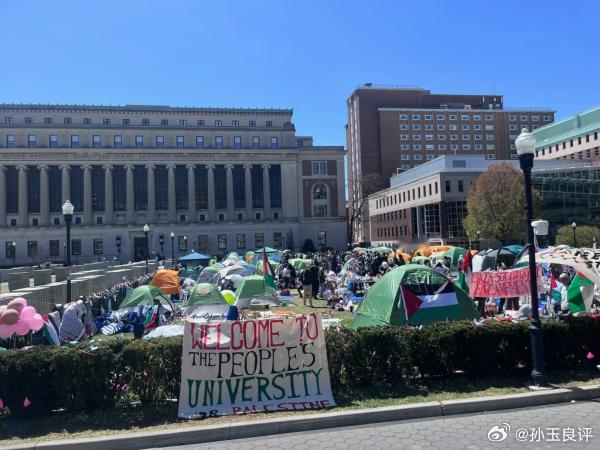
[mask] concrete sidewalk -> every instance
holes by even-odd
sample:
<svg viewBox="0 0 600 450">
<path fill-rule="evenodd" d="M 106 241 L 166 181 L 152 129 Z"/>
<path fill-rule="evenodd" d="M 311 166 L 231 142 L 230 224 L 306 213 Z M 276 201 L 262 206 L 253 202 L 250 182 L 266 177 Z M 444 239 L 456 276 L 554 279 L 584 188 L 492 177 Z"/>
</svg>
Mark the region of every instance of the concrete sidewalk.
<svg viewBox="0 0 600 450">
<path fill-rule="evenodd" d="M 274 419 L 268 419 L 257 421 L 208 426 L 201 426 L 152 432 L 125 433 L 97 438 L 50 441 L 6 447 L 2 449 L 62 449 L 75 450 L 134 449 L 164 447 L 245 438 L 329 428 L 335 428 L 365 424 L 386 422 L 509 409 L 513 409 L 580 400 L 589 400 L 600 397 L 600 385 L 592 386 L 556 389 L 519 394 L 433 402 L 369 409 L 314 414 Z"/>
</svg>

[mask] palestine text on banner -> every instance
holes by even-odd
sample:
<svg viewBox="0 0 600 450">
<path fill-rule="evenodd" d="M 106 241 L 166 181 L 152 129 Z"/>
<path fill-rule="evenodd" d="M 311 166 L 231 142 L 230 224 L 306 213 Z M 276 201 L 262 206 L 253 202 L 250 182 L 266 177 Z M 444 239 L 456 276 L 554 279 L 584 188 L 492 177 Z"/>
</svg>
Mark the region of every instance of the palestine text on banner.
<svg viewBox="0 0 600 450">
<path fill-rule="evenodd" d="M 529 267 L 499 271 L 494 271 L 476 272 L 472 274 L 472 279 L 470 289 L 470 295 L 473 297 L 485 298 L 498 297 L 504 298 L 525 296 L 530 295 Z M 537 280 L 539 286 L 542 279 L 541 266 L 537 265 Z"/>
<path fill-rule="evenodd" d="M 224 415 L 323 408 L 335 405 L 331 390 L 325 342 L 320 315 L 312 313 L 307 315 L 286 319 L 279 318 L 205 323 L 186 321 L 185 326 L 182 361 L 182 375 L 179 402 L 179 418 L 203 418 Z"/>
</svg>

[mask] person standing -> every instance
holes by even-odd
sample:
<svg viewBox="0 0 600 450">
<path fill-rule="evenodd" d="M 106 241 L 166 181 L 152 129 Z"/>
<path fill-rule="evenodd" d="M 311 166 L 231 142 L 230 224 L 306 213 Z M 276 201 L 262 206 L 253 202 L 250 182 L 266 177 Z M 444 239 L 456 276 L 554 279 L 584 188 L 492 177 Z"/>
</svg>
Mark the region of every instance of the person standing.
<svg viewBox="0 0 600 450">
<path fill-rule="evenodd" d="M 313 307 L 313 298 L 312 294 L 313 278 L 313 273 L 310 266 L 304 269 L 301 274 L 300 279 L 302 286 L 302 294 L 303 302 L 304 306 L 308 306 L 307 301 L 309 302 L 311 307 Z"/>
<path fill-rule="evenodd" d="M 315 301 L 318 297 L 319 285 L 319 269 L 317 260 L 315 259 L 310 267 L 310 269 L 312 273 L 312 297 Z M 312 307 L 312 303 L 311 301 L 311 305 Z"/>
</svg>

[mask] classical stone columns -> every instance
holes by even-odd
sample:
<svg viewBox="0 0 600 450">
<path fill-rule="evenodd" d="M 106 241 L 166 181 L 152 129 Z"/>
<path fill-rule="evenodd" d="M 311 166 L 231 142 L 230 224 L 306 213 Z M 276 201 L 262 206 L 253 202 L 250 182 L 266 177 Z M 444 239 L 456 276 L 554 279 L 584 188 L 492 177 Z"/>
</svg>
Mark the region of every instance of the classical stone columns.
<svg viewBox="0 0 600 450">
<path fill-rule="evenodd" d="M 61 207 L 64 202 L 71 199 L 70 184 L 70 173 L 71 167 L 68 165 L 61 165 L 62 175 L 62 186 L 61 190 L 62 200 Z"/>
<path fill-rule="evenodd" d="M 264 219 L 267 220 L 271 218 L 271 213 L 270 190 L 270 184 L 269 171 L 270 165 L 266 164 L 262 166 L 263 172 L 263 195 L 264 207 L 263 205 L 264 211 Z"/>
<path fill-rule="evenodd" d="M 169 221 L 173 223 L 176 222 L 176 199 L 175 176 L 175 165 L 167 165 L 168 173 L 168 213 Z"/>
<path fill-rule="evenodd" d="M 113 165 L 104 165 L 103 168 L 105 172 L 105 182 L 104 189 L 105 187 L 104 204 L 105 217 L 104 224 L 113 224 L 113 179 L 112 175 Z"/>
<path fill-rule="evenodd" d="M 133 174 L 134 166 L 132 165 L 125 166 L 126 172 L 126 216 L 128 224 L 135 224 L 135 214 L 134 191 L 134 179 Z"/>
<path fill-rule="evenodd" d="M 27 175 L 28 167 L 24 165 L 17 166 L 18 172 L 18 187 L 19 191 L 18 196 L 18 226 L 26 226 L 28 223 L 28 190 Z"/>
<path fill-rule="evenodd" d="M 84 216 L 83 225 L 92 225 L 93 221 L 92 202 L 92 174 L 91 176 L 92 167 L 89 165 L 82 166 L 83 174 L 83 208 Z"/>
<path fill-rule="evenodd" d="M 216 220 L 215 201 L 214 176 L 214 172 L 215 166 L 211 164 L 206 166 L 207 167 L 208 197 L 208 220 L 212 221 Z"/>
<path fill-rule="evenodd" d="M 5 227 L 7 224 L 7 197 L 6 170 L 7 170 L 5 166 L 0 166 L 0 227 Z"/>
<path fill-rule="evenodd" d="M 229 164 L 225 166 L 226 172 L 226 182 L 227 204 L 227 219 L 231 221 L 235 219 L 234 204 L 234 200 L 233 177 L 233 172 L 232 174 L 233 166 Z"/>
<path fill-rule="evenodd" d="M 188 206 L 190 218 L 192 222 L 197 222 L 196 197 L 195 172 L 195 165 L 191 164 L 187 165 L 188 175 Z"/>
<path fill-rule="evenodd" d="M 155 166 L 151 164 L 145 166 L 147 171 L 147 222 L 155 222 L 155 188 Z"/>
<path fill-rule="evenodd" d="M 47 226 L 50 224 L 49 201 L 49 166 L 45 165 L 41 165 L 37 167 L 40 171 L 40 201 L 39 226 Z"/>
<path fill-rule="evenodd" d="M 251 171 L 253 165 L 249 164 L 244 165 L 245 177 L 245 198 L 246 216 L 246 220 L 253 220 L 252 213 L 253 213 L 252 208 L 252 186 Z"/>
</svg>

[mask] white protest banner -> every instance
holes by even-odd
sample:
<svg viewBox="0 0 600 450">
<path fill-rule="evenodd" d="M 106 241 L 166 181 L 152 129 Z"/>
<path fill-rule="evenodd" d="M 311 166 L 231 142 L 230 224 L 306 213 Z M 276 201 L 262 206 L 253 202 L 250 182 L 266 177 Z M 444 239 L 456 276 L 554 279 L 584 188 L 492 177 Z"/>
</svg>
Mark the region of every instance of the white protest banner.
<svg viewBox="0 0 600 450">
<path fill-rule="evenodd" d="M 586 248 L 571 248 L 565 245 L 552 247 L 536 254 L 536 263 L 551 263 L 565 265 L 572 267 L 577 271 L 582 273 L 584 276 L 597 285 L 600 285 L 600 249 Z M 529 259 L 525 256 L 519 261 L 526 261 Z"/>
<path fill-rule="evenodd" d="M 287 319 L 277 318 L 207 323 L 186 321 L 185 326 L 182 361 L 182 373 L 179 403 L 179 418 L 203 418 L 224 415 L 293 410 L 318 409 L 335 405 L 331 390 L 325 342 L 320 315 L 312 313 L 307 315 Z"/>
</svg>

